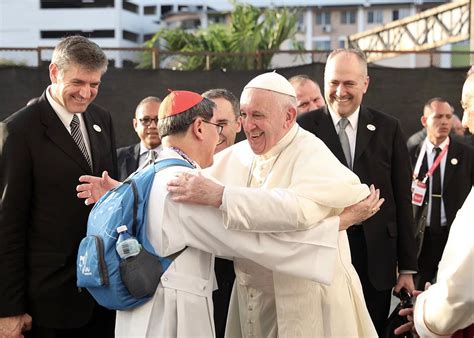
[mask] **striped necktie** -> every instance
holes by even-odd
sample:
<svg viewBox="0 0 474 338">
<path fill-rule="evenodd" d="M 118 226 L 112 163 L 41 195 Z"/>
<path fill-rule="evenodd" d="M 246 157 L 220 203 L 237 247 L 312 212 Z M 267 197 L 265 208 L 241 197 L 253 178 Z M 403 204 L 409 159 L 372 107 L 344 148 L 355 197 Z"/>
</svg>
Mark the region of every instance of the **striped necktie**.
<svg viewBox="0 0 474 338">
<path fill-rule="evenodd" d="M 157 152 L 154 150 L 149 150 L 147 156 L 146 162 L 152 164 L 155 162 L 158 156 Z"/>
<path fill-rule="evenodd" d="M 80 129 L 80 121 L 77 115 L 75 113 L 70 124 L 71 131 L 71 135 L 74 140 L 78 146 L 86 160 L 91 170 L 92 170 L 92 163 L 89 155 L 87 151 L 82 133 Z"/>
</svg>

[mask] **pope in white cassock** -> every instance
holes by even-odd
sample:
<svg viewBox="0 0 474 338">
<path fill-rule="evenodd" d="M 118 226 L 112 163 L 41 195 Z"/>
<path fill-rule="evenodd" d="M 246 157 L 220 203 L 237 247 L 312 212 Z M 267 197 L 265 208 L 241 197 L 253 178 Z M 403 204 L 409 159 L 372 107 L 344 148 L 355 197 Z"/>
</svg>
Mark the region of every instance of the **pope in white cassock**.
<svg viewBox="0 0 474 338">
<path fill-rule="evenodd" d="M 149 202 L 147 231 L 150 241 L 159 255 L 166 256 L 186 248 L 174 261 L 164 274 L 152 300 L 131 310 L 117 312 L 116 337 L 214 337 L 212 294 L 215 284 L 213 269 L 214 254 L 251 260 L 271 271 L 275 271 L 285 276 L 295 275 L 300 278 L 328 283 L 331 279 L 337 259 L 337 239 L 339 226 L 346 229 L 350 222 L 359 219 L 363 215 L 348 211 L 349 217 L 337 216 L 335 212 L 325 212 L 323 221 L 308 221 L 314 228 L 308 231 L 273 234 L 249 233 L 225 230 L 223 223 L 227 218 L 215 208 L 181 204 L 171 200 L 166 183 L 183 167 L 171 167 L 157 173 L 152 188 Z M 160 107 L 158 125 L 164 148 L 159 158 L 183 158 L 195 167 L 195 171 L 212 164 L 214 150 L 223 127 L 217 124 L 213 115 L 214 104 L 195 93 L 184 91 L 176 91 L 167 96 Z M 343 207 L 354 204 L 369 194 L 367 187 L 360 184 L 357 178 L 340 171 L 335 176 L 334 185 L 352 195 L 339 205 Z M 258 195 L 269 203 L 273 199 L 275 205 L 283 198 L 290 202 L 295 196 L 292 192 L 276 194 L 271 191 L 263 191 Z M 379 202 L 373 189 L 368 201 L 359 203 L 364 209 L 378 208 Z M 288 225 L 296 220 L 291 210 L 296 207 L 293 200 L 293 205 L 289 205 L 287 220 Z M 279 214 L 268 215 L 267 219 L 273 223 L 282 221 Z M 317 213 L 305 213 L 299 217 L 314 217 Z M 234 197 L 239 198 L 240 191 Z M 306 204 L 315 204 L 308 200 Z M 260 189 L 254 189 L 257 194 Z"/>
<path fill-rule="evenodd" d="M 367 187 L 359 183 L 358 177 L 340 163 L 322 141 L 295 124 L 296 112 L 296 102 L 294 89 L 286 79 L 277 73 L 267 73 L 256 77 L 245 86 L 240 101 L 242 122 L 247 139 L 219 153 L 215 158 L 214 165 L 205 172 L 224 183 L 225 187 L 199 175 L 184 174 L 168 183 L 175 201 L 193 202 L 219 208 L 226 227 L 234 233 L 259 233 L 278 232 L 289 235 L 291 231 L 319 228 L 318 221 L 337 215 L 346 207 L 360 200 L 368 194 Z M 377 336 L 366 307 L 359 279 L 352 265 L 346 231 L 340 231 L 338 235 L 338 250 L 334 270 L 319 266 L 328 272 L 317 281 L 262 266 L 258 261 L 235 256 L 234 262 L 236 281 L 230 307 L 226 336 L 231 337 L 371 337 Z M 324 246 L 324 240 L 336 228 L 331 228 L 321 239 L 320 244 Z M 318 267 L 319 263 L 306 265 L 306 268 Z M 261 247 L 262 251 L 276 249 Z"/>
</svg>

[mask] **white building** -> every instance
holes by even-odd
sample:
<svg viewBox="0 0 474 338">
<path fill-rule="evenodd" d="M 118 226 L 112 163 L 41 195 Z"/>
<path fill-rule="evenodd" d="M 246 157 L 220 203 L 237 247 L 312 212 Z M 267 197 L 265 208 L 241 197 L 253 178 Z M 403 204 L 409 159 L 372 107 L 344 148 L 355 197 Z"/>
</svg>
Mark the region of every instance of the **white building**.
<svg viewBox="0 0 474 338">
<path fill-rule="evenodd" d="M 73 33 L 84 34 L 103 47 L 139 47 L 157 31 L 162 27 L 180 27 L 184 29 L 193 29 L 206 26 L 213 22 L 224 22 L 226 15 L 233 7 L 227 0 L 62 0 L 0 0 L 0 47 L 25 47 L 54 46 L 65 35 Z M 450 1 L 429 0 L 257 0 L 239 0 L 259 7 L 274 6 L 300 7 L 302 13 L 298 26 L 299 31 L 297 39 L 303 42 L 305 49 L 329 50 L 343 46 L 347 35 L 363 31 Z M 0 50 L 0 60 L 7 59 L 33 66 L 38 64 L 36 52 L 4 51 Z M 110 51 L 106 52 L 118 67 L 137 60 L 137 52 Z M 51 50 L 42 53 L 42 60 L 49 60 L 51 54 Z M 280 62 L 277 57 L 274 63 L 282 65 L 289 58 L 282 56 Z M 298 62 L 307 62 L 312 60 L 307 58 Z"/>
</svg>

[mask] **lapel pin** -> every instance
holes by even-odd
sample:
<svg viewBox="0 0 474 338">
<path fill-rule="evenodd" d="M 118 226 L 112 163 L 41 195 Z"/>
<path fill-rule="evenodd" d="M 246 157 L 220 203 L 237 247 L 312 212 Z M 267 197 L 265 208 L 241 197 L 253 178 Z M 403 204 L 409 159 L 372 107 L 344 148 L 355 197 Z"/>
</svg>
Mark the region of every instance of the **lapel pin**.
<svg viewBox="0 0 474 338">
<path fill-rule="evenodd" d="M 93 125 L 93 129 L 97 132 L 101 132 L 101 127 L 95 124 Z"/>
<path fill-rule="evenodd" d="M 376 127 L 374 125 L 370 124 L 368 124 L 367 127 L 368 130 L 371 131 L 375 131 L 376 129 Z"/>
<path fill-rule="evenodd" d="M 458 164 L 458 160 L 456 158 L 452 158 L 450 162 L 451 162 L 452 165 L 457 165 Z"/>
</svg>

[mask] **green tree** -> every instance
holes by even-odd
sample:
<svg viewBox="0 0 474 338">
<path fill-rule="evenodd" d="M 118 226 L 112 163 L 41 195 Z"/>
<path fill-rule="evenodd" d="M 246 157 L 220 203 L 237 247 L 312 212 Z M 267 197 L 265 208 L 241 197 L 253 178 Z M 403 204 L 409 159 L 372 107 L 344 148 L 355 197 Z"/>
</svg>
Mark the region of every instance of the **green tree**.
<svg viewBox="0 0 474 338">
<path fill-rule="evenodd" d="M 231 13 L 231 25 L 217 24 L 211 25 L 206 29 L 200 29 L 192 33 L 187 32 L 181 29 L 163 29 L 156 33 L 153 38 L 146 42 L 146 46 L 150 47 L 159 46 L 160 50 L 174 52 L 242 53 L 241 57 L 221 55 L 209 57 L 209 65 L 211 69 L 219 68 L 245 70 L 257 68 L 258 62 L 263 69 L 271 67 L 272 53 L 263 53 L 259 59 L 255 57 L 257 52 L 277 50 L 284 40 L 290 39 L 294 41 L 298 16 L 297 10 L 285 8 L 270 8 L 262 9 L 246 4 L 234 4 L 234 9 Z M 182 56 L 172 55 L 165 58 L 171 59 L 173 64 L 179 69 L 188 70 L 201 70 L 206 68 L 206 56 Z M 150 53 L 145 53 L 140 68 L 151 68 L 151 58 Z M 245 54 L 253 54 L 246 57 Z"/>
</svg>

